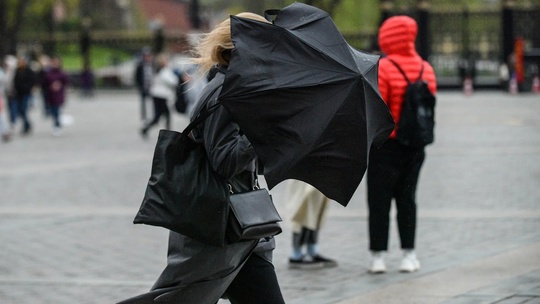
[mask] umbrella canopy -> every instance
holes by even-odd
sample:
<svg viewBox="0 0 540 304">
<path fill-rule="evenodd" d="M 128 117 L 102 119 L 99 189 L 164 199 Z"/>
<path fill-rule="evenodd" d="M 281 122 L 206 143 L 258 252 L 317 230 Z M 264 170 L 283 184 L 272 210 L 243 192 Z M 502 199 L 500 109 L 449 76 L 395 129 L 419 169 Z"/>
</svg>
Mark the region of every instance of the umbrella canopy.
<svg viewBox="0 0 540 304">
<path fill-rule="evenodd" d="M 379 94 L 377 80 L 378 56 L 358 51 L 348 45 L 328 14 L 320 9 L 300 3 L 294 3 L 278 12 L 273 24 L 231 16 L 232 39 L 235 46 L 219 100 L 231 113 L 252 144 L 264 167 L 264 175 L 270 189 L 285 179 L 298 179 L 313 185 L 328 197 L 346 206 L 361 181 L 367 167 L 370 145 L 374 142 L 380 145 L 389 135 L 395 126 L 390 112 Z"/>
</svg>

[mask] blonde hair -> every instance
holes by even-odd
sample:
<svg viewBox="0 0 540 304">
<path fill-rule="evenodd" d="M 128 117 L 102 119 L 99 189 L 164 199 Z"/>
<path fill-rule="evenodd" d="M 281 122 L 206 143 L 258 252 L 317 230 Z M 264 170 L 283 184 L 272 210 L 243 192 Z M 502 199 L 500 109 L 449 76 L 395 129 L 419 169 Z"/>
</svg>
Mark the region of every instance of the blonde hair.
<svg viewBox="0 0 540 304">
<path fill-rule="evenodd" d="M 228 65 L 230 58 L 230 52 L 234 47 L 231 37 L 230 18 L 227 19 L 218 24 L 211 32 L 204 35 L 204 36 L 194 49 L 194 62 L 199 65 L 199 71 L 201 74 L 205 74 L 215 65 Z M 270 23 L 270 22 L 260 15 L 248 12 L 244 12 L 236 15 L 236 16 L 263 22 Z"/>
</svg>

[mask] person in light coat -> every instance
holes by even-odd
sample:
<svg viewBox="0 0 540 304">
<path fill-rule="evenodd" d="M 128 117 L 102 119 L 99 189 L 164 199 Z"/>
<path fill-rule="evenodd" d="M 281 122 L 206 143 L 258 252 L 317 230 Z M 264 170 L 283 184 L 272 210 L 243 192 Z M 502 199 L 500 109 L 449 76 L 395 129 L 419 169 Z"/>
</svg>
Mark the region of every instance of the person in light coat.
<svg viewBox="0 0 540 304">
<path fill-rule="evenodd" d="M 289 268 L 294 269 L 314 269 L 337 266 L 337 262 L 319 254 L 318 240 L 319 232 L 325 222 L 328 206 L 331 200 L 314 187 L 304 182 L 297 180 L 291 180 L 288 185 L 287 199 L 287 205 L 291 206 L 292 236 L 292 251 L 289 260 Z"/>
<path fill-rule="evenodd" d="M 179 78 L 169 66 L 169 56 L 162 54 L 157 57 L 156 63 L 158 71 L 154 78 L 153 82 L 150 88 L 150 94 L 152 97 L 154 108 L 154 118 L 144 126 L 140 132 L 145 139 L 150 128 L 157 124 L 163 115 L 165 118 L 165 128 L 170 130 L 170 113 L 168 104 L 173 102 L 176 92 L 176 87 L 179 81 Z"/>
</svg>

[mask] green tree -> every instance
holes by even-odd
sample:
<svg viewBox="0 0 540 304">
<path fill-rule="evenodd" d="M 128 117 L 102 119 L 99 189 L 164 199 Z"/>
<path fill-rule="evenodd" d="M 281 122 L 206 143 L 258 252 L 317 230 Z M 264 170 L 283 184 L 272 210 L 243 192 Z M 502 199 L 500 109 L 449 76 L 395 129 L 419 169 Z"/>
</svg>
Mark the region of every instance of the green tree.
<svg viewBox="0 0 540 304">
<path fill-rule="evenodd" d="M 31 0 L 5 0 L 0 2 L 0 58 L 4 58 L 5 55 L 9 53 L 15 53 L 17 42 L 17 37 L 21 27 L 23 19 L 23 16 Z"/>
<path fill-rule="evenodd" d="M 2 58 L 7 54 L 16 54 L 18 39 L 21 32 L 28 31 L 33 31 L 45 29 L 50 32 L 55 30 L 55 21 L 53 17 L 53 8 L 55 4 L 62 4 L 67 11 L 73 10 L 78 7 L 79 0 L 0 0 L 0 58 Z"/>
</svg>

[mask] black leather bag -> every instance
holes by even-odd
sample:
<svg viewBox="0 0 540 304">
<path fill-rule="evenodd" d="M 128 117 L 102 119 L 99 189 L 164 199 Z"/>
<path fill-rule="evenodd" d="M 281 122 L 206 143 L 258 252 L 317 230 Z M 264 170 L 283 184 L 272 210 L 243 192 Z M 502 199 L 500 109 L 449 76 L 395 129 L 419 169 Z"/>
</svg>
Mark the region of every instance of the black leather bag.
<svg viewBox="0 0 540 304">
<path fill-rule="evenodd" d="M 209 108 L 202 116 L 192 122 L 182 133 L 168 130 L 160 130 L 154 153 L 151 173 L 141 206 L 134 219 L 134 224 L 144 224 L 163 227 L 206 243 L 218 246 L 224 246 L 226 239 L 225 233 L 229 210 L 228 202 L 229 194 L 229 187 L 226 181 L 214 172 L 207 159 L 207 155 L 203 146 L 190 138 L 188 134 L 196 125 L 213 112 L 216 108 Z"/>
<path fill-rule="evenodd" d="M 182 133 L 168 130 L 160 130 L 154 153 L 151 173 L 140 209 L 133 220 L 134 224 L 144 224 L 163 227 L 205 243 L 222 247 L 228 243 L 271 236 L 281 232 L 281 228 L 275 227 L 280 218 L 266 189 L 231 195 L 230 185 L 214 171 L 209 162 L 203 145 L 192 140 L 188 135 L 192 129 L 215 111 L 220 104 L 218 103 L 203 111 Z M 228 238 L 227 231 L 231 232 Z"/>
<path fill-rule="evenodd" d="M 232 243 L 241 241 L 254 240 L 266 237 L 274 236 L 282 232 L 282 230 L 279 224 L 282 220 L 273 203 L 271 197 L 266 189 L 258 189 L 253 191 L 237 194 L 233 194 L 229 197 L 230 211 L 227 232 L 227 239 Z"/>
</svg>

